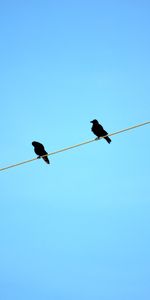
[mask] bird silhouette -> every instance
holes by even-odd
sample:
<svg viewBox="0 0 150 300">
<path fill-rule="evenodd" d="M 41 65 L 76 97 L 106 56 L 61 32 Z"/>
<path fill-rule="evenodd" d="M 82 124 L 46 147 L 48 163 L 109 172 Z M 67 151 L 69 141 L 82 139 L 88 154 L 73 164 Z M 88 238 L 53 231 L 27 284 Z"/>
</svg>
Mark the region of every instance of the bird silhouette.
<svg viewBox="0 0 150 300">
<path fill-rule="evenodd" d="M 91 130 L 98 138 L 102 137 L 108 134 L 99 123 L 95 118 L 94 120 L 90 122 L 93 124 Z M 105 140 L 110 144 L 111 143 L 111 139 L 107 136 L 106 138 L 105 136 Z"/>
<path fill-rule="evenodd" d="M 35 153 L 38 155 L 38 159 L 39 158 L 44 155 L 48 154 L 45 150 L 44 146 L 40 143 L 35 141 L 33 141 L 32 144 L 34 148 Z M 47 156 L 43 156 L 45 157 L 42 157 L 44 161 L 48 164 L 50 164 L 50 162 Z"/>
</svg>

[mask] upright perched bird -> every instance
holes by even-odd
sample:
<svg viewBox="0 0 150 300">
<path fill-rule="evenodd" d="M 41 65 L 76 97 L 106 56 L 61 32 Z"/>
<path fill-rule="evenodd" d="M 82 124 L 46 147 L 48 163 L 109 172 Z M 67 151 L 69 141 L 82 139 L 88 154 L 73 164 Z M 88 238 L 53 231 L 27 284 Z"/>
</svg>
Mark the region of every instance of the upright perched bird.
<svg viewBox="0 0 150 300">
<path fill-rule="evenodd" d="M 99 123 L 95 118 L 94 120 L 90 122 L 93 124 L 91 130 L 98 138 L 102 137 L 108 134 Z M 105 136 L 105 140 L 110 144 L 111 143 L 111 139 L 107 136 L 106 138 Z"/>
<path fill-rule="evenodd" d="M 35 152 L 38 156 L 38 158 L 39 158 L 44 155 L 48 154 L 45 150 L 44 146 L 40 143 L 35 141 L 33 141 L 32 144 L 34 146 L 34 150 Z M 42 157 L 44 161 L 48 164 L 50 164 L 49 160 L 47 156 L 43 157 Z"/>
</svg>

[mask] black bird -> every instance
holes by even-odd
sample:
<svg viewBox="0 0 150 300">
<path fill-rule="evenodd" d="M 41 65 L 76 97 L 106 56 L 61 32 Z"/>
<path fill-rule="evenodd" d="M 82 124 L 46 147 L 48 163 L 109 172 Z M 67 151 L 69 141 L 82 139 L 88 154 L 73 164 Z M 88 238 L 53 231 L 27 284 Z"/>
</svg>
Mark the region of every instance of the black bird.
<svg viewBox="0 0 150 300">
<path fill-rule="evenodd" d="M 45 150 L 44 146 L 40 143 L 35 141 L 33 141 L 32 144 L 34 146 L 34 150 L 35 152 L 38 156 L 38 158 L 39 158 L 44 155 L 48 154 Z M 44 161 L 48 164 L 50 164 L 50 162 L 47 156 L 43 157 L 42 157 Z"/>
<path fill-rule="evenodd" d="M 90 122 L 93 124 L 91 130 L 98 138 L 102 137 L 108 134 L 99 123 L 95 118 L 94 120 Z M 105 140 L 110 144 L 111 143 L 111 139 L 107 136 L 106 138 L 105 136 Z"/>
</svg>

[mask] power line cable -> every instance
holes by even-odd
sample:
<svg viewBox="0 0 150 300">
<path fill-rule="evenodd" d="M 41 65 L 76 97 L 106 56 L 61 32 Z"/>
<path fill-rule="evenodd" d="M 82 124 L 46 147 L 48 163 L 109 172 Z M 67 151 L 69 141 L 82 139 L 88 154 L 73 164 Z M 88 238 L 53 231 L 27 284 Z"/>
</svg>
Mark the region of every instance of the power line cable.
<svg viewBox="0 0 150 300">
<path fill-rule="evenodd" d="M 132 126 L 126 128 L 112 133 L 108 134 L 107 135 L 102 137 L 99 139 L 95 138 L 87 141 L 82 142 L 78 144 L 73 145 L 68 147 L 57 150 L 53 152 L 51 152 L 46 155 L 41 156 L 41 157 L 54 155 L 61 152 L 67 151 L 71 149 L 85 145 L 101 139 L 106 137 L 107 136 L 111 136 L 119 134 L 124 132 L 127 131 L 140 127 L 145 125 L 150 124 L 150 121 L 148 121 L 143 123 L 142 123 Z M 9 166 L 3 167 L 5 168 L 0 168 L 0 171 L 2 171 L 6 170 L 10 168 L 16 167 L 24 164 L 29 163 L 33 161 L 38 159 L 37 157 L 35 158 L 33 158 L 29 160 L 23 161 Z"/>
</svg>

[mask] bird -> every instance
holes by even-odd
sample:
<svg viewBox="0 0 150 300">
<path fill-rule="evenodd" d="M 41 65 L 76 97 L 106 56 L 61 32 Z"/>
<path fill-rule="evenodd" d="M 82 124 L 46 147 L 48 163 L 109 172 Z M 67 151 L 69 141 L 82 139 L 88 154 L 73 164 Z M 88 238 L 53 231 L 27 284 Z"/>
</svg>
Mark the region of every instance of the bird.
<svg viewBox="0 0 150 300">
<path fill-rule="evenodd" d="M 92 120 L 91 122 L 89 122 L 93 124 L 91 130 L 97 137 L 99 139 L 101 137 L 102 137 L 108 134 L 104 129 L 99 123 L 96 119 Z M 109 144 L 111 143 L 111 139 L 107 136 L 105 138 L 105 139 Z"/>
<path fill-rule="evenodd" d="M 39 156 L 36 158 L 41 158 L 41 156 L 48 154 L 45 149 L 43 145 L 44 144 L 38 143 L 40 142 L 33 141 L 32 144 L 34 148 L 35 153 Z M 44 161 L 48 164 L 50 164 L 50 162 L 47 156 L 43 156 L 45 157 L 42 157 Z"/>
</svg>

